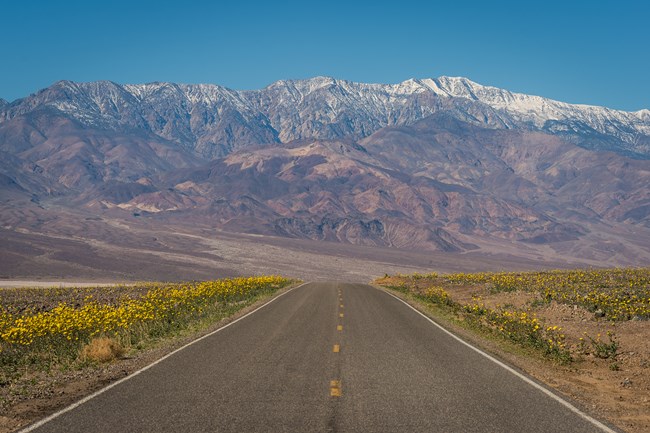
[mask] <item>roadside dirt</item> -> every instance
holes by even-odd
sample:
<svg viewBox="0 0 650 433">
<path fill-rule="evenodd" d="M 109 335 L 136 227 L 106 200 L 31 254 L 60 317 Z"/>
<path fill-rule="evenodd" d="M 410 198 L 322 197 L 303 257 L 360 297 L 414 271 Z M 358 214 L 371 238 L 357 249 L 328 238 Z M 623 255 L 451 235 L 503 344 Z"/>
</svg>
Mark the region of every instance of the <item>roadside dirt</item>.
<svg viewBox="0 0 650 433">
<path fill-rule="evenodd" d="M 475 286 L 449 286 L 443 287 L 455 301 L 465 303 L 480 297 L 480 301 L 490 307 L 504 306 L 522 311 L 534 305 L 532 311 L 548 326 L 561 326 L 573 353 L 574 361 L 567 365 L 561 365 L 525 350 L 521 350 L 498 338 L 487 338 L 462 326 L 462 322 L 456 322 L 428 307 L 423 302 L 397 291 L 391 291 L 436 320 L 448 329 L 549 386 L 575 402 L 577 406 L 599 419 L 608 421 L 628 433 L 646 433 L 650 431 L 650 321 L 609 322 L 578 306 L 571 306 L 554 302 L 538 305 L 533 294 L 519 291 L 492 293 L 487 289 Z M 617 355 L 613 358 L 603 359 L 596 356 L 587 336 L 595 339 L 600 334 L 602 341 L 608 342 L 607 331 L 613 333 L 618 344 Z M 406 280 L 392 277 L 381 279 L 381 285 L 398 285 Z M 423 280 L 417 290 L 424 290 L 428 285 Z"/>
<path fill-rule="evenodd" d="M 116 283 L 99 280 L 95 282 L 90 282 L 86 280 L 82 282 L 68 281 L 52 281 L 30 280 L 0 280 L 0 288 L 19 288 L 42 287 L 63 287 L 61 288 L 70 287 L 104 287 L 117 285 Z"/>
</svg>

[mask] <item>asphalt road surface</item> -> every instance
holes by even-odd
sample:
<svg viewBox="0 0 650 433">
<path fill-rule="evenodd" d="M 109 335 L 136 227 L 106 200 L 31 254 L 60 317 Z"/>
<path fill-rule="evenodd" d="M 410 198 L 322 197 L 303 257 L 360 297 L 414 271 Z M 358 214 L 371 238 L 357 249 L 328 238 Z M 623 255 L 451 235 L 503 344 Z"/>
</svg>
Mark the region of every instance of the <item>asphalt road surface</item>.
<svg viewBox="0 0 650 433">
<path fill-rule="evenodd" d="M 606 431 L 516 375 L 453 338 L 391 295 L 370 286 L 332 283 L 310 283 L 280 296 L 270 304 L 226 328 L 174 354 L 161 362 L 36 428 L 37 432 L 426 432 L 460 433 L 481 432 L 592 432 Z"/>
</svg>

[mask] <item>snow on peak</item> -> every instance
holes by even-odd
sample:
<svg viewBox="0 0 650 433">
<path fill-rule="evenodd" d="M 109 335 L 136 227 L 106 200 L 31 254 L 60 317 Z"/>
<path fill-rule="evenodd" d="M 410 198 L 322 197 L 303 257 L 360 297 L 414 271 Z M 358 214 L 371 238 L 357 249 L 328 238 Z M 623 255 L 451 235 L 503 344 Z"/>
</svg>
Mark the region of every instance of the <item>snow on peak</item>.
<svg viewBox="0 0 650 433">
<path fill-rule="evenodd" d="M 261 122 L 279 131 L 281 140 L 299 138 L 314 125 L 320 125 L 335 135 L 352 133 L 364 136 L 384 126 L 410 123 L 427 116 L 441 108 L 433 99 L 455 98 L 481 103 L 457 105 L 461 117 L 469 119 L 493 119 L 493 126 L 518 124 L 552 132 L 559 129 L 581 131 L 588 130 L 616 137 L 634 146 L 639 134 L 650 135 L 650 110 L 627 112 L 592 106 L 569 104 L 537 96 L 511 92 L 503 89 L 479 84 L 463 77 L 411 78 L 396 84 L 362 83 L 320 76 L 309 79 L 277 81 L 260 90 L 237 91 L 213 84 L 179 84 L 163 82 L 121 85 L 108 81 L 85 83 L 60 81 L 17 104 L 0 103 L 7 119 L 29 111 L 38 105 L 51 105 L 88 124 L 121 126 L 130 122 L 136 125 L 164 116 L 177 116 L 176 121 L 185 123 L 190 113 L 203 113 L 206 122 L 215 122 L 225 113 L 235 113 L 247 122 Z M 485 109 L 491 110 L 490 114 L 475 116 Z M 339 125 L 330 131 L 327 125 Z M 165 128 L 163 122 L 155 127 Z M 421 97 L 431 95 L 436 98 Z"/>
<path fill-rule="evenodd" d="M 604 107 L 586 105 L 570 104 L 538 96 L 511 92 L 507 90 L 489 86 L 484 86 L 462 77 L 443 77 L 435 79 L 426 79 L 422 81 L 435 95 L 470 99 L 478 101 L 507 113 L 517 120 L 534 125 L 539 128 L 543 128 L 548 121 L 575 122 L 581 122 L 601 133 L 614 135 L 626 141 L 632 140 L 634 135 L 638 132 L 650 135 L 650 118 L 646 109 L 636 113 L 614 110 Z M 622 126 L 635 131 L 621 132 Z"/>
<path fill-rule="evenodd" d="M 645 121 L 650 122 L 650 110 L 648 109 L 644 109 L 637 111 L 635 114 L 641 119 Z"/>
<path fill-rule="evenodd" d="M 338 85 L 340 84 L 339 80 L 326 76 L 317 76 L 312 78 L 306 79 L 278 80 L 270 84 L 266 89 L 270 89 L 293 88 L 301 90 L 299 91 L 310 93 L 316 90 L 334 85 Z M 254 90 L 253 92 L 258 92 Z"/>
<path fill-rule="evenodd" d="M 402 94 L 413 94 L 420 93 L 428 91 L 428 89 L 420 80 L 412 78 L 392 86 L 392 91 Z"/>
</svg>

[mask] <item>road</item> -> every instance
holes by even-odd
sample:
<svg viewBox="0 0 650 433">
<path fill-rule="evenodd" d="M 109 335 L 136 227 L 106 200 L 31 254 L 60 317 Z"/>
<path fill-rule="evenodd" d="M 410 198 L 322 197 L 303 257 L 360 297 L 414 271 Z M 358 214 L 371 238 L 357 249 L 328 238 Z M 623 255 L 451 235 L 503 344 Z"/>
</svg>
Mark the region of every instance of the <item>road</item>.
<svg viewBox="0 0 650 433">
<path fill-rule="evenodd" d="M 603 432 L 591 422 L 480 353 L 461 343 L 399 300 L 381 290 L 362 284 L 311 283 L 286 293 L 252 314 L 176 353 L 161 362 L 36 428 L 36 432 L 426 432 L 464 433 L 477 432 Z"/>
</svg>

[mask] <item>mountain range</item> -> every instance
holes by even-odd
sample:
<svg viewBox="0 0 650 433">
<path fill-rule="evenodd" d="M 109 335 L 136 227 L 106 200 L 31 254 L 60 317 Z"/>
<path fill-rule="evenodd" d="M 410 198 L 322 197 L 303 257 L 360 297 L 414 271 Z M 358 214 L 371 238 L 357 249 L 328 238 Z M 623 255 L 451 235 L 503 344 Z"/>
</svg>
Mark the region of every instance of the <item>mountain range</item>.
<svg viewBox="0 0 650 433">
<path fill-rule="evenodd" d="M 29 209 L 59 209 L 171 224 L 195 224 L 229 231 L 411 249 L 465 252 L 482 250 L 491 244 L 542 249 L 628 264 L 650 259 L 646 241 L 650 236 L 650 111 L 624 112 L 601 107 L 570 104 L 481 85 L 464 78 L 412 79 L 398 84 L 368 84 L 318 77 L 305 80 L 282 80 L 260 90 L 238 91 L 215 85 L 160 83 L 121 85 L 111 82 L 76 83 L 63 80 L 30 96 L 11 102 L 0 100 L 0 215 L 4 228 L 15 229 Z"/>
</svg>

